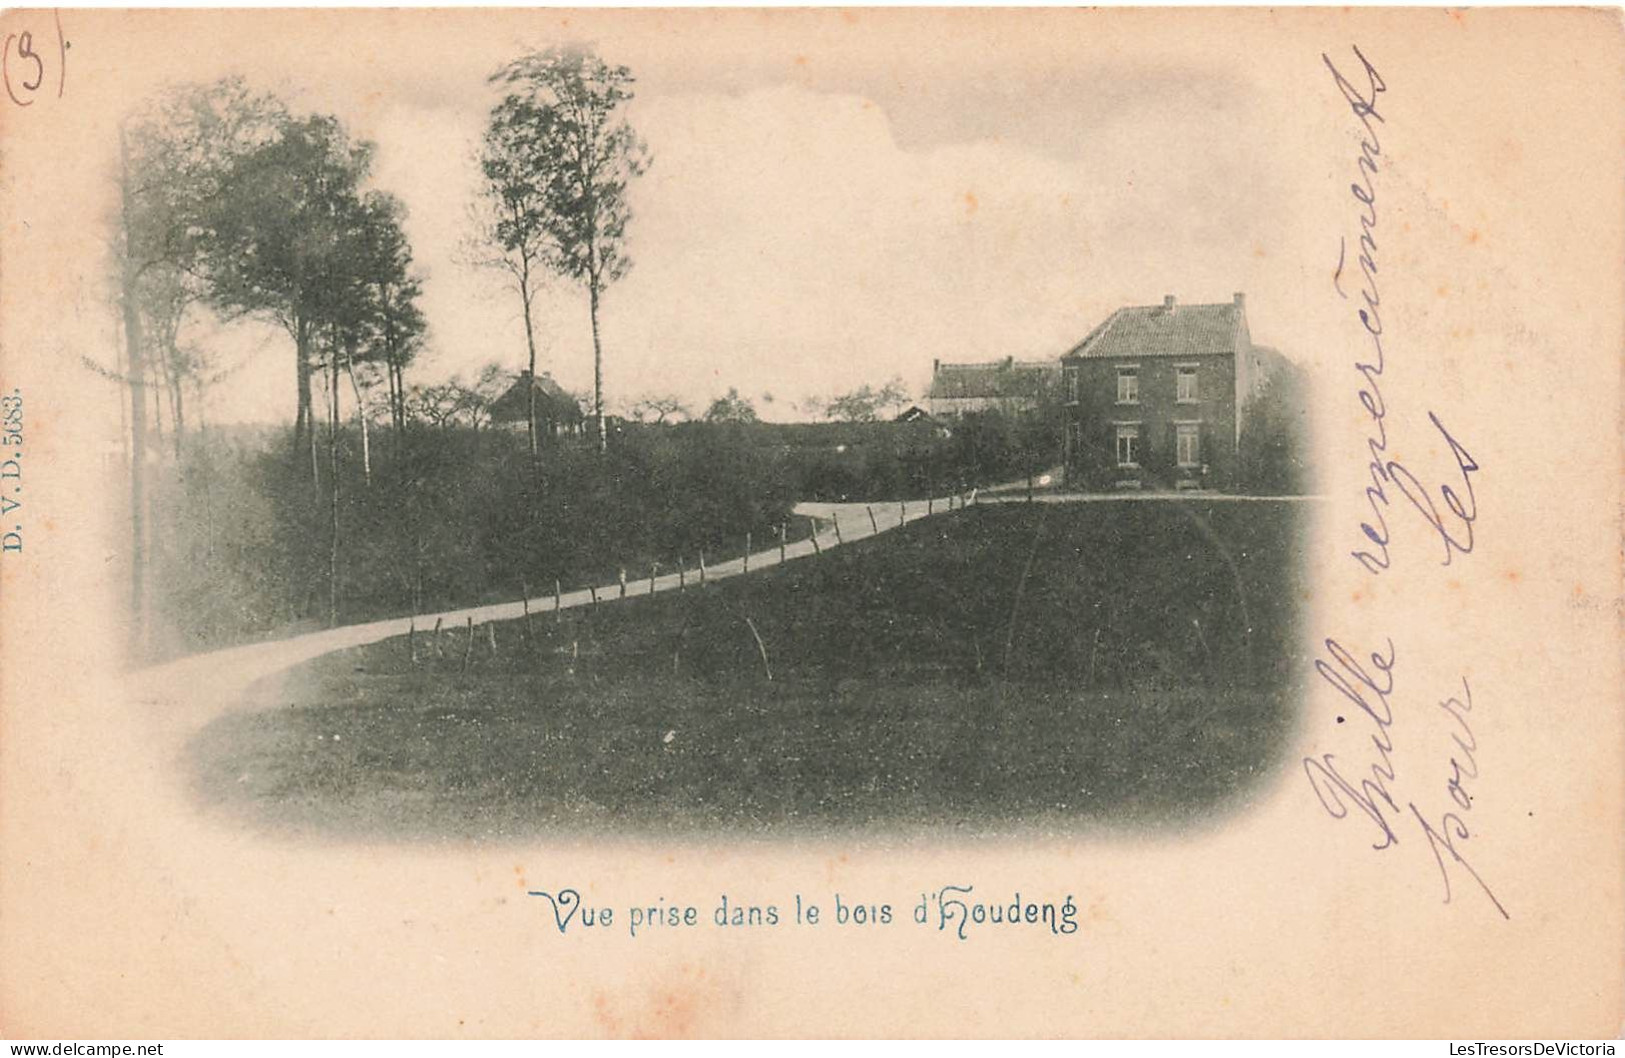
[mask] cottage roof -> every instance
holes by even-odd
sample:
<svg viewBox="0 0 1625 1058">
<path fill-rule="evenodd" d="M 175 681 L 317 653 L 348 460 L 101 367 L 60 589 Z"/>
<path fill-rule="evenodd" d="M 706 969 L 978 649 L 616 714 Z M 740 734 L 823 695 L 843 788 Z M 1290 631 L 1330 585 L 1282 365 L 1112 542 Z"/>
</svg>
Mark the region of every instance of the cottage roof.
<svg viewBox="0 0 1625 1058">
<path fill-rule="evenodd" d="M 490 404 L 489 415 L 495 422 L 526 421 L 529 416 L 529 401 L 526 384 L 533 384 L 536 392 L 538 413 L 549 420 L 573 422 L 579 421 L 584 417 L 578 402 L 546 372 L 532 380 L 528 371 L 521 371 L 509 389 Z"/>
<path fill-rule="evenodd" d="M 1064 357 L 1108 358 L 1150 356 L 1184 356 L 1243 352 L 1250 344 L 1245 316 L 1244 300 L 1237 294 L 1237 300 L 1227 303 L 1182 305 L 1169 298 L 1159 305 L 1122 307 L 1115 311 Z"/>
<path fill-rule="evenodd" d="M 1059 361 L 1017 361 L 1012 358 L 997 361 L 977 363 L 936 363 L 927 397 L 934 399 L 965 398 L 1031 398 L 1059 371 Z"/>
<path fill-rule="evenodd" d="M 940 422 L 926 410 L 916 404 L 910 406 L 893 418 L 895 422 L 903 423 L 926 422 L 936 426 Z"/>
</svg>

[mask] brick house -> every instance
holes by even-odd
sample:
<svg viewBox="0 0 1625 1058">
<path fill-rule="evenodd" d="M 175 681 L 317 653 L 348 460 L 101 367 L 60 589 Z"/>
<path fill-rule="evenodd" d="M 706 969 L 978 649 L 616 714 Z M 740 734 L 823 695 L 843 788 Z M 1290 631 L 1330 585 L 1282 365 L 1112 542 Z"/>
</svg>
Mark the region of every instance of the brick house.
<svg viewBox="0 0 1625 1058">
<path fill-rule="evenodd" d="M 1160 305 L 1120 307 L 1061 359 L 1066 420 L 1065 448 L 1068 485 L 1075 488 L 1205 488 L 1228 490 L 1239 488 L 1245 479 L 1238 457 L 1248 407 L 1269 373 L 1284 361 L 1277 352 L 1252 344 L 1245 312 L 1245 296 L 1238 292 L 1229 303 L 1180 305 L 1171 294 Z"/>
</svg>

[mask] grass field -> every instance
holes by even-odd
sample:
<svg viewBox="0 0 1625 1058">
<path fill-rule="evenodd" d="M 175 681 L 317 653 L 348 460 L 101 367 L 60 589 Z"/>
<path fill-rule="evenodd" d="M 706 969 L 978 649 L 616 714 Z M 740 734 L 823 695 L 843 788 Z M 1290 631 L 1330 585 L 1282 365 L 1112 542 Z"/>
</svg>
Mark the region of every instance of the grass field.
<svg viewBox="0 0 1625 1058">
<path fill-rule="evenodd" d="M 1294 713 L 1303 507 L 1286 504 L 1189 502 L 974 507 L 775 569 L 689 591 L 495 625 L 496 653 L 484 628 L 447 631 L 439 655 L 421 632 L 414 664 L 405 638 L 327 656 L 257 689 L 257 708 L 231 713 L 207 727 L 189 748 L 196 791 L 212 808 L 280 830 L 417 839 L 497 839 L 612 832 L 628 836 L 856 829 L 878 833 L 1173 824 L 1238 804 L 1276 764 Z"/>
</svg>

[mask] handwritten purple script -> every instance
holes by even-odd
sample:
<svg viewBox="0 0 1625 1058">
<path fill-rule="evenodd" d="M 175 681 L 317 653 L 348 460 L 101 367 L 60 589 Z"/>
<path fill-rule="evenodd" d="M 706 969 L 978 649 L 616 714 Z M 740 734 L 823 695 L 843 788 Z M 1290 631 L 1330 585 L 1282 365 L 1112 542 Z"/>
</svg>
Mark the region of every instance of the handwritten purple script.
<svg viewBox="0 0 1625 1058">
<path fill-rule="evenodd" d="M 1386 357 L 1378 275 L 1378 247 L 1375 236 L 1379 223 L 1377 184 L 1383 148 L 1376 127 L 1386 122 L 1377 108 L 1377 98 L 1388 90 L 1383 78 L 1358 47 L 1353 48 L 1362 72 L 1350 81 L 1326 54 L 1321 56 L 1338 90 L 1363 129 L 1356 164 L 1356 180 L 1350 184 L 1350 193 L 1358 205 L 1357 261 L 1361 278 L 1357 316 L 1370 346 L 1369 360 L 1356 360 L 1354 370 L 1362 376 L 1357 398 L 1370 421 L 1367 443 L 1370 483 L 1364 490 L 1371 517 L 1358 527 L 1365 539 L 1351 555 L 1370 573 L 1380 573 L 1391 567 L 1390 532 L 1386 512 L 1390 504 L 1389 486 L 1393 486 L 1421 515 L 1443 544 L 1443 565 L 1449 565 L 1455 554 L 1469 554 L 1473 548 L 1473 527 L 1478 515 L 1472 477 L 1481 467 L 1431 409 L 1427 415 L 1451 452 L 1460 481 L 1440 485 L 1437 500 L 1410 469 L 1387 457 L 1389 438 L 1387 419 L 1390 413 L 1381 386 Z M 1350 300 L 1341 283 L 1347 264 L 1347 236 L 1339 239 L 1338 265 L 1331 280 L 1340 298 Z"/>
<path fill-rule="evenodd" d="M 1368 757 L 1356 765 L 1341 764 L 1332 752 L 1303 758 L 1306 777 L 1320 804 L 1332 819 L 1363 818 L 1369 823 L 1375 851 L 1398 847 L 1402 835 L 1425 839 L 1438 870 L 1448 905 L 1464 875 L 1476 885 L 1505 919 L 1511 915 L 1465 854 L 1472 835 L 1466 821 L 1474 804 L 1470 784 L 1479 779 L 1478 743 L 1469 719 L 1473 707 L 1472 688 L 1462 676 L 1460 694 L 1435 700 L 1450 726 L 1447 763 L 1438 772 L 1447 808 L 1428 810 L 1403 793 L 1408 781 L 1395 766 L 1397 648 L 1390 638 L 1380 650 L 1352 651 L 1335 638 L 1326 638 L 1314 669 L 1339 694 L 1337 724 L 1345 724 L 1347 712 L 1370 728 Z M 1473 552 L 1478 506 L 1473 480 L 1481 466 L 1432 409 L 1426 415 L 1454 461 L 1447 481 L 1430 490 L 1411 469 L 1388 457 L 1391 410 L 1383 395 L 1382 378 L 1387 361 L 1378 274 L 1378 182 L 1383 154 L 1378 128 L 1387 124 L 1378 103 L 1389 88 L 1373 62 L 1356 46 L 1351 78 L 1326 54 L 1321 56 L 1335 86 L 1360 126 L 1360 142 L 1350 194 L 1356 202 L 1358 289 L 1356 313 L 1367 350 L 1353 365 L 1360 378 L 1356 396 L 1369 421 L 1365 449 L 1370 480 L 1363 494 L 1369 512 L 1358 528 L 1362 541 L 1349 555 L 1372 577 L 1391 571 L 1393 538 L 1387 514 L 1394 491 L 1419 513 L 1443 551 L 1442 565 Z M 1332 284 L 1341 299 L 1351 300 L 1343 285 L 1349 239 L 1342 237 Z"/>
<path fill-rule="evenodd" d="M 1387 640 L 1384 650 L 1371 652 L 1364 663 L 1337 641 L 1328 638 L 1323 646 L 1329 657 L 1316 660 L 1317 673 L 1355 707 L 1372 729 L 1370 740 L 1374 758 L 1364 777 L 1357 771 L 1345 776 L 1332 753 L 1303 759 L 1306 775 L 1322 807 L 1335 819 L 1344 819 L 1357 810 L 1377 831 L 1372 848 L 1381 851 L 1399 845 L 1399 826 L 1409 820 L 1426 839 L 1443 882 L 1446 903 L 1452 902 L 1454 869 L 1469 875 L 1504 918 L 1510 918 L 1508 911 L 1464 854 L 1464 847 L 1473 836 L 1465 821 L 1472 808 L 1473 796 L 1469 784 L 1479 778 L 1478 745 L 1468 718 L 1473 709 L 1471 687 L 1463 676 L 1460 695 L 1439 700 L 1436 705 L 1452 719 L 1450 758 L 1442 771 L 1444 794 L 1454 807 L 1441 813 L 1424 811 L 1413 799 L 1401 806 L 1393 793 L 1402 781 L 1393 761 L 1394 745 L 1391 732 L 1395 719 L 1391 698 L 1394 693 L 1396 656 L 1393 641 Z"/>
</svg>

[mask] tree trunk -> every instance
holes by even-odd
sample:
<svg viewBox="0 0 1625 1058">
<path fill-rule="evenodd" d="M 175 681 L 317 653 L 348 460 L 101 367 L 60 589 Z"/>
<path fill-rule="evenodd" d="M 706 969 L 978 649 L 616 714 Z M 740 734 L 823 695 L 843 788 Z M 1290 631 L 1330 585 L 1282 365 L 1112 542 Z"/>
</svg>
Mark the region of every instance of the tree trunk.
<svg viewBox="0 0 1625 1058">
<path fill-rule="evenodd" d="M 405 420 L 404 397 L 404 375 L 392 315 L 385 313 L 385 347 L 386 375 L 389 381 L 391 418 L 397 437 L 398 447 L 404 449 Z M 391 297 L 388 284 L 380 284 L 381 299 L 387 306 Z"/>
<path fill-rule="evenodd" d="M 313 445 L 313 440 L 307 442 L 307 433 L 313 438 L 314 431 L 311 377 L 310 335 L 308 322 L 301 319 L 295 323 L 296 355 L 296 398 L 297 410 L 293 444 L 293 455 L 296 462 L 301 456 L 301 450 L 308 444 Z"/>
<path fill-rule="evenodd" d="M 529 285 L 530 266 L 528 260 L 523 260 L 521 265 L 520 288 L 528 353 L 528 372 L 529 376 L 527 421 L 529 451 L 534 463 L 539 461 L 539 441 L 537 423 L 537 406 L 536 383 L 537 355 L 533 326 L 532 295 Z"/>
<path fill-rule="evenodd" d="M 171 410 L 173 425 L 175 456 L 178 465 L 182 457 L 182 450 L 184 434 L 184 399 L 183 382 L 178 374 L 172 376 L 170 385 L 171 391 Z"/>
<path fill-rule="evenodd" d="M 396 367 L 397 389 L 397 413 L 399 425 L 399 432 L 403 439 L 407 428 L 408 416 L 405 404 L 406 396 L 404 377 L 404 364 L 397 363 Z"/>
<path fill-rule="evenodd" d="M 330 354 L 331 368 L 330 384 L 331 408 L 328 436 L 330 487 L 329 607 L 329 624 L 336 627 L 338 623 L 338 558 L 339 536 L 339 491 L 337 433 L 339 418 L 339 362 L 337 344 Z"/>
<path fill-rule="evenodd" d="M 151 359 L 153 378 L 146 387 L 152 394 L 152 419 L 154 450 L 161 451 L 164 445 L 165 431 L 163 408 L 167 386 L 163 375 L 161 350 L 154 350 L 159 354 Z M 144 337 L 148 332 L 143 328 Z"/>
<path fill-rule="evenodd" d="M 318 449 L 317 439 L 314 428 L 313 409 L 310 415 L 309 442 L 309 451 L 312 475 L 312 488 L 318 497 L 320 493 L 320 479 Z"/>
<path fill-rule="evenodd" d="M 370 450 L 370 438 L 366 403 L 355 373 L 353 355 L 347 355 L 346 360 L 347 370 L 357 403 L 357 413 L 362 443 L 364 478 L 366 484 L 370 489 L 371 483 Z"/>
<path fill-rule="evenodd" d="M 598 449 L 601 455 L 607 452 L 607 438 L 604 408 L 602 356 L 599 321 L 600 280 L 596 274 L 589 279 L 590 312 L 594 353 L 594 392 L 595 414 L 598 436 Z"/>
<path fill-rule="evenodd" d="M 396 362 L 392 351 L 385 368 L 390 387 L 389 397 L 390 403 L 391 423 L 396 435 L 398 453 L 404 449 L 405 421 L 404 396 L 404 382 L 400 367 Z"/>
<path fill-rule="evenodd" d="M 133 654 L 138 656 L 146 644 L 144 615 L 145 595 L 145 489 L 144 468 L 146 445 L 145 368 L 136 291 L 136 271 L 133 259 L 131 201 L 128 168 L 128 149 L 122 128 L 120 132 L 121 193 L 125 240 L 121 274 L 123 318 L 130 394 L 130 434 L 131 596 L 130 602 L 131 630 L 129 645 Z"/>
</svg>

